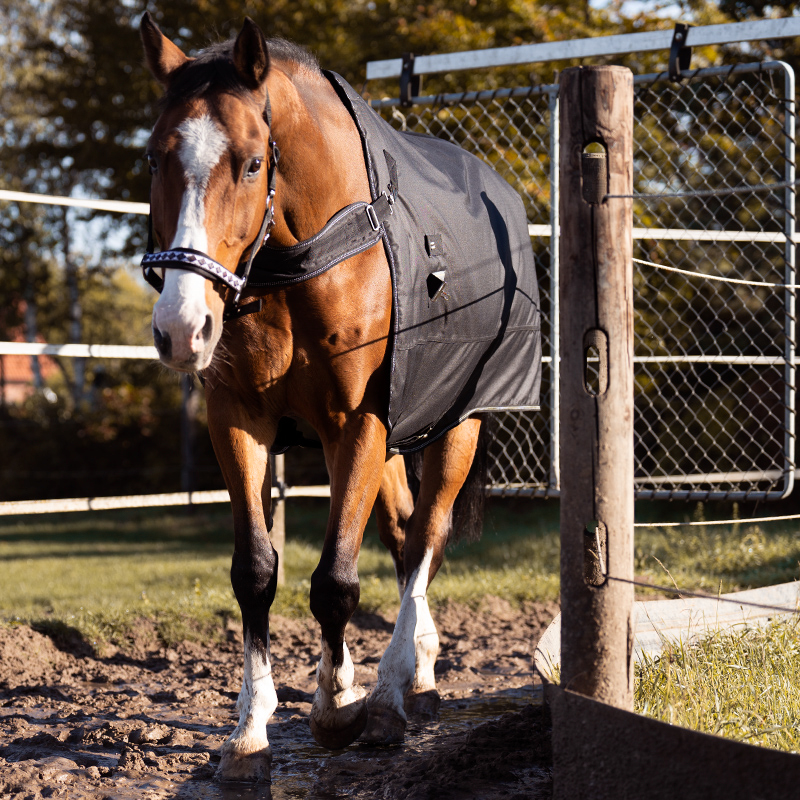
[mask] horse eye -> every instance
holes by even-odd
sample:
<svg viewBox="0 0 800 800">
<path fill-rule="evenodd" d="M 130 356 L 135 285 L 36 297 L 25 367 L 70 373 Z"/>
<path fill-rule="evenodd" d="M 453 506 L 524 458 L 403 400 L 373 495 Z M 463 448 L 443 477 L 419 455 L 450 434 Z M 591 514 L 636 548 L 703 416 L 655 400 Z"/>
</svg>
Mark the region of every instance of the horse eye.
<svg viewBox="0 0 800 800">
<path fill-rule="evenodd" d="M 252 177 L 258 174 L 261 168 L 262 164 L 262 158 L 253 158 L 248 166 L 246 177 Z"/>
<path fill-rule="evenodd" d="M 156 159 L 153 155 L 148 153 L 146 156 L 148 162 L 149 170 L 151 175 L 155 173 L 158 169 L 158 163 Z"/>
</svg>

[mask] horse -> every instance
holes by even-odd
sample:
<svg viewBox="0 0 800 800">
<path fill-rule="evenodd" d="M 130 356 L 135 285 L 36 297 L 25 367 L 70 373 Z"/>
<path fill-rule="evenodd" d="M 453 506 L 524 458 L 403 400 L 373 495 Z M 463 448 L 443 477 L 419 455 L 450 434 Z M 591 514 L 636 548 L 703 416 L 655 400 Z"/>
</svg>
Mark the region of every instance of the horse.
<svg viewBox="0 0 800 800">
<path fill-rule="evenodd" d="M 349 107 L 361 99 L 321 70 L 310 53 L 281 39 L 268 39 L 249 17 L 234 40 L 210 46 L 192 59 L 162 33 L 148 12 L 139 26 L 146 63 L 164 92 L 146 152 L 151 178 L 149 245 L 143 264 L 146 278 L 161 292 L 151 317 L 154 340 L 161 362 L 174 370 L 202 375 L 211 440 L 230 496 L 234 534 L 231 583 L 243 617 L 244 678 L 237 703 L 238 723 L 223 746 L 216 777 L 223 780 L 269 781 L 270 749 L 266 725 L 278 705 L 270 660 L 269 615 L 277 584 L 277 554 L 269 539 L 271 490 L 269 451 L 288 441 L 286 419 L 305 419 L 319 437 L 330 479 L 330 509 L 320 560 L 311 577 L 310 608 L 321 629 L 321 652 L 310 720 L 312 735 L 324 748 L 339 749 L 359 739 L 377 745 L 403 742 L 409 710 L 435 714 L 439 702 L 434 673 L 439 638 L 427 603 L 427 588 L 441 566 L 451 530 L 454 504 L 473 468 L 485 413 L 464 403 L 415 434 L 413 422 L 392 440 L 392 427 L 402 428 L 402 411 L 392 420 L 390 389 L 401 354 L 403 312 L 392 290 L 401 273 L 386 234 L 404 214 L 403 172 L 387 150 L 381 170 L 395 181 L 382 192 L 373 185 L 363 137 Z M 399 615 L 371 694 L 356 683 L 344 631 L 359 602 L 357 563 L 364 528 L 374 505 L 381 540 L 393 558 L 400 598 Z M 505 237 L 506 245 L 491 244 L 501 283 L 489 293 L 499 301 L 498 321 L 455 394 L 467 396 L 486 366 L 486 352 L 499 345 L 498 325 L 512 335 L 507 310 L 519 293 L 510 266 L 508 226 L 489 197 L 481 195 L 481 212 L 488 222 L 477 233 L 481 240 Z M 427 305 L 438 309 L 437 324 L 451 325 L 456 314 L 439 251 L 447 244 L 435 230 L 423 240 L 434 268 L 424 273 Z M 418 494 L 413 497 L 402 454 L 423 448 Z M 424 391 L 405 405 L 411 417 L 427 403 Z M 322 243 L 337 250 L 326 262 Z"/>
</svg>

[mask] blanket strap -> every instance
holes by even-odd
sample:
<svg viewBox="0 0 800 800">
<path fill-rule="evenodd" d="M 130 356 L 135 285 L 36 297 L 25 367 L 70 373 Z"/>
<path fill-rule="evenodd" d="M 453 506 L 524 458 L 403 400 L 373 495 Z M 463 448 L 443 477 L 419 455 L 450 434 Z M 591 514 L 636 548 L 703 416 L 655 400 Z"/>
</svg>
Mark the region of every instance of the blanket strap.
<svg viewBox="0 0 800 800">
<path fill-rule="evenodd" d="M 256 256 L 249 275 L 248 285 L 254 287 L 272 287 L 290 285 L 310 279 L 351 257 L 377 244 L 385 235 L 385 223 L 394 212 L 395 196 L 391 189 L 371 203 L 359 202 L 343 208 L 314 236 L 291 247 L 279 248 L 267 244 Z"/>
</svg>

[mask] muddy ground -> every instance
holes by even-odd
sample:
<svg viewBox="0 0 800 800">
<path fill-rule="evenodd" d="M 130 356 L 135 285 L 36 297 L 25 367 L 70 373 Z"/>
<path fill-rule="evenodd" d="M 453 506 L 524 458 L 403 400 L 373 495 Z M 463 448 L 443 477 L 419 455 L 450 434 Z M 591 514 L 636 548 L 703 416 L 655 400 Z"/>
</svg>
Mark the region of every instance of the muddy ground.
<svg viewBox="0 0 800 800">
<path fill-rule="evenodd" d="M 380 749 L 357 744 L 335 754 L 315 746 L 308 724 L 319 645 L 314 620 L 272 619 L 271 648 L 280 704 L 268 730 L 273 752 L 272 787 L 214 783 L 213 777 L 220 745 L 233 729 L 235 701 L 241 682 L 241 627 L 229 621 L 213 646 L 190 641 L 164 649 L 150 624 L 143 621 L 126 645 L 96 653 L 86 643 L 64 631 L 52 638 L 25 626 L 0 626 L 0 797 L 30 800 L 46 797 L 216 800 L 306 798 L 480 800 L 533 800 L 551 796 L 549 723 L 541 704 L 541 688 L 532 673 L 532 653 L 537 640 L 558 609 L 554 606 L 530 603 L 519 609 L 489 597 L 478 611 L 454 604 L 434 611 L 442 645 L 436 671 L 443 702 L 438 721 L 411 720 L 405 745 Z M 347 635 L 358 681 L 369 687 L 375 683 L 379 658 L 391 638 L 392 618 L 375 614 L 356 614 Z"/>
</svg>

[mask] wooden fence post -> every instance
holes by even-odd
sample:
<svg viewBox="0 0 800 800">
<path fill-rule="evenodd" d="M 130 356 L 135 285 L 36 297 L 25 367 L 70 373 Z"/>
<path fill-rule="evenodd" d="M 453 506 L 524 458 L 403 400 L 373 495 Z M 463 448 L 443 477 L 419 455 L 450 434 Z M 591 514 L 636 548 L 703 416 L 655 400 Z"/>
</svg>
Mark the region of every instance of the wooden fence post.
<svg viewBox="0 0 800 800">
<path fill-rule="evenodd" d="M 286 500 L 282 497 L 272 499 L 271 509 L 272 517 L 272 528 L 270 532 L 270 538 L 274 547 L 278 554 L 278 571 L 277 582 L 279 586 L 284 585 L 285 581 L 284 555 L 285 541 L 285 512 Z M 285 469 L 284 454 L 270 455 L 272 478 L 272 485 L 278 487 L 281 493 L 285 487 Z"/>
<path fill-rule="evenodd" d="M 628 195 L 632 194 L 633 148 L 633 75 L 626 67 L 606 66 L 570 68 L 560 75 L 561 162 L 560 167 L 560 257 L 561 481 L 561 686 L 624 709 L 632 709 L 632 636 L 633 586 L 626 582 L 633 579 L 633 398 L 632 199 L 605 199 L 605 194 Z"/>
<path fill-rule="evenodd" d="M 181 491 L 190 493 L 196 490 L 195 448 L 197 416 L 200 399 L 200 394 L 194 384 L 194 376 L 189 374 L 181 374 L 181 381 L 182 401 L 180 419 L 181 445 Z M 191 504 L 188 508 L 192 511 Z"/>
</svg>

